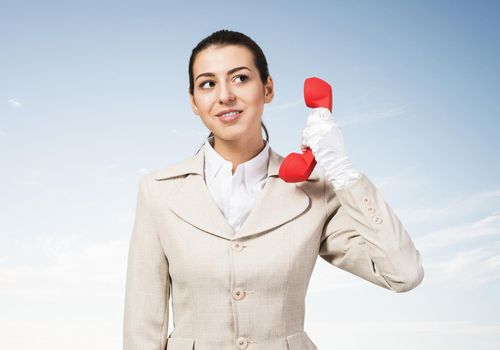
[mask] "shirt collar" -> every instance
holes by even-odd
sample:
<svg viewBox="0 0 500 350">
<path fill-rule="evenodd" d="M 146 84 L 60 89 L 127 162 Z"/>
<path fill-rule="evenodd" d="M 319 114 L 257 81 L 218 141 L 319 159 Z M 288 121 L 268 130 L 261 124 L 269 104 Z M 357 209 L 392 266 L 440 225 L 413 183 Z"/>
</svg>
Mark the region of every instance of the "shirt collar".
<svg viewBox="0 0 500 350">
<path fill-rule="evenodd" d="M 244 179 L 246 187 L 250 188 L 258 182 L 264 177 L 267 177 L 267 173 L 269 157 L 269 143 L 264 139 L 265 147 L 255 157 L 239 165 L 238 168 L 243 167 Z M 211 142 L 212 138 L 206 140 L 204 144 L 205 152 L 205 175 L 206 183 L 209 184 L 217 175 L 221 168 L 225 167 L 231 170 L 233 166 L 231 162 L 223 158 L 213 147 Z"/>
</svg>

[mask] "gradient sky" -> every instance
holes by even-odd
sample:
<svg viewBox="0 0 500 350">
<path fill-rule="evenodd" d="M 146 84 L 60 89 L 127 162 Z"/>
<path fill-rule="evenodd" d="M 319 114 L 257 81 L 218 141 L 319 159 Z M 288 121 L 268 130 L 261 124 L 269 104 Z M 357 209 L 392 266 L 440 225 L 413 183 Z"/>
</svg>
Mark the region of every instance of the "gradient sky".
<svg viewBox="0 0 500 350">
<path fill-rule="evenodd" d="M 139 177 L 194 154 L 209 132 L 190 108 L 188 97 L 188 61 L 193 46 L 213 31 L 224 28 L 244 32 L 255 40 L 266 54 L 276 90 L 273 102 L 265 107 L 263 118 L 270 133 L 271 148 L 283 155 L 298 151 L 309 110 L 303 103 L 303 80 L 310 76 L 319 76 L 332 84 L 334 91 L 334 115 L 342 129 L 347 150 L 355 167 L 366 174 L 376 185 L 406 227 L 423 257 L 425 276 L 421 285 L 407 293 L 397 294 L 374 285 L 318 259 L 307 297 L 305 329 L 319 349 L 483 349 L 500 349 L 500 170 L 499 43 L 500 3 L 493 1 L 356 1 L 221 2 L 191 1 L 170 3 L 165 1 L 0 1 L 0 274 L 0 349 L 121 349 L 123 306 L 127 251 L 134 215 Z"/>
</svg>

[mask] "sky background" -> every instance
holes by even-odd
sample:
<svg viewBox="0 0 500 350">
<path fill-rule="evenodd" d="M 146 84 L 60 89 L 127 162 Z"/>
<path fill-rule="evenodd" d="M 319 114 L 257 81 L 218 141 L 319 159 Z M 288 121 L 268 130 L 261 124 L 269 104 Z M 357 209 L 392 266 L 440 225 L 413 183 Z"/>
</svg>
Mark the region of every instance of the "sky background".
<svg viewBox="0 0 500 350">
<path fill-rule="evenodd" d="M 135 212 L 138 178 L 194 154 L 209 132 L 190 108 L 188 96 L 188 61 L 192 49 L 200 40 L 219 29 L 238 30 L 252 37 L 265 52 L 276 89 L 273 102 L 265 107 L 263 119 L 269 131 L 271 147 L 282 155 L 299 151 L 301 133 L 310 110 L 303 103 L 303 80 L 315 75 L 331 83 L 334 91 L 334 116 L 343 130 L 345 144 L 354 166 L 371 178 L 403 223 L 422 255 L 425 274 L 422 284 L 410 292 L 397 294 L 342 271 L 319 258 L 307 294 L 305 330 L 319 349 L 496 349 L 500 348 L 500 122 L 499 114 L 500 6 L 497 1 L 287 1 L 211 1 L 0 1 L 0 349 L 121 349 L 123 306 L 128 245 Z"/>
</svg>

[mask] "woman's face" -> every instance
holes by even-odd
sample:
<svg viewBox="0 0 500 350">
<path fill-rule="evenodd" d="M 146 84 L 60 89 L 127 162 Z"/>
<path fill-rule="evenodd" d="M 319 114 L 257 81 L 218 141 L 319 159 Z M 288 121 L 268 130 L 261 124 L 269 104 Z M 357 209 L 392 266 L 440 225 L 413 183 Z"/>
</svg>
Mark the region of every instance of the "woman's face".
<svg viewBox="0 0 500 350">
<path fill-rule="evenodd" d="M 231 45 L 222 47 L 211 46 L 198 53 L 193 65 L 193 72 L 194 86 L 193 95 L 189 94 L 193 112 L 200 116 L 205 126 L 213 132 L 216 137 L 227 141 L 249 139 L 255 137 L 261 140 L 261 120 L 264 104 L 271 102 L 274 94 L 272 79 L 269 75 L 266 85 L 262 83 L 257 68 L 253 62 L 253 56 L 250 50 L 242 46 Z M 232 121 L 223 122 L 220 113 L 229 110 L 235 110 L 242 111 L 239 117 Z"/>
</svg>

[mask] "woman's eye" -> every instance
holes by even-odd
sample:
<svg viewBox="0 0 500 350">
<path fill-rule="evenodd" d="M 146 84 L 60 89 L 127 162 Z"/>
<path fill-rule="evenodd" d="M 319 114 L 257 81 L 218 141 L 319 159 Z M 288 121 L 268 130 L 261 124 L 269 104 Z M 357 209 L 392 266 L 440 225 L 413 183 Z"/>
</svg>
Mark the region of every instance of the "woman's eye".
<svg viewBox="0 0 500 350">
<path fill-rule="evenodd" d="M 239 74 L 241 75 L 237 75 L 236 78 L 243 78 L 243 82 L 244 81 L 248 80 L 248 76 L 244 74 Z"/>
<path fill-rule="evenodd" d="M 205 84 L 208 83 L 213 83 L 213 81 L 209 80 L 210 81 L 206 81 L 202 82 L 199 86 L 201 86 L 199 87 L 203 89 Z"/>
<path fill-rule="evenodd" d="M 202 89 L 204 89 L 206 88 L 205 85 L 210 83 L 214 84 L 214 81 L 212 80 L 206 80 L 208 81 L 204 81 L 198 86 Z M 248 75 L 242 74 L 238 75 L 234 78 L 240 78 L 244 83 L 247 79 L 248 81 Z M 212 86 L 214 85 L 210 86 L 208 87 L 214 87 Z"/>
</svg>

